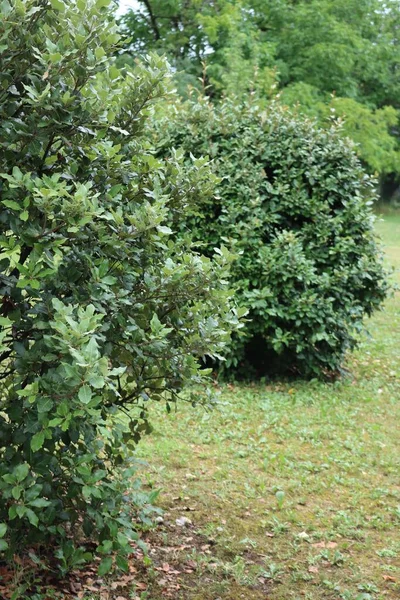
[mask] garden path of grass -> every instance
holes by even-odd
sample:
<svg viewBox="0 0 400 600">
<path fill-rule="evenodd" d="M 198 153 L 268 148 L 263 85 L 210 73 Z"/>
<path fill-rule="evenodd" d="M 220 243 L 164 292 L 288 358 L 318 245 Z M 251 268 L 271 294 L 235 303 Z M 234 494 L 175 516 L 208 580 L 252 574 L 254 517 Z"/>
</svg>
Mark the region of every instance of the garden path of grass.
<svg viewBox="0 0 400 600">
<path fill-rule="evenodd" d="M 139 455 L 149 461 L 148 486 L 161 489 L 160 502 L 167 513 L 157 535 L 166 547 L 172 546 L 167 563 L 178 570 L 181 564 L 190 565 L 172 597 L 166 594 L 157 576 L 145 597 L 152 600 L 171 597 L 189 600 L 305 600 L 379 600 L 400 598 L 400 330 L 399 297 L 398 291 L 369 323 L 370 337 L 365 336 L 359 348 L 346 364 L 352 376 L 333 384 L 297 382 L 288 384 L 222 387 L 220 407 L 212 412 L 181 406 L 176 414 L 167 415 L 160 410 L 153 415 L 154 433 L 139 447 Z M 383 237 L 389 262 L 396 267 L 395 279 L 400 282 L 400 215 L 388 215 L 376 226 Z M 187 516 L 193 523 L 184 529 L 176 526 L 176 518 Z"/>
</svg>

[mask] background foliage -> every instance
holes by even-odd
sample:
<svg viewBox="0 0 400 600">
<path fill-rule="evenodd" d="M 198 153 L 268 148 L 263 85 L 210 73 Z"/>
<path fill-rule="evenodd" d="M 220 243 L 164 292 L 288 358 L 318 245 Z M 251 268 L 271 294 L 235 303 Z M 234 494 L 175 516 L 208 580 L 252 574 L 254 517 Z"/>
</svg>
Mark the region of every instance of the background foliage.
<svg viewBox="0 0 400 600">
<path fill-rule="evenodd" d="M 165 53 L 177 72 L 176 79 L 180 92 L 185 96 L 188 83 L 194 86 L 207 86 L 208 93 L 215 99 L 231 91 L 240 96 L 252 92 L 265 101 L 277 90 L 282 91 L 281 101 L 292 105 L 299 103 L 299 110 L 320 118 L 320 124 L 329 127 L 325 117 L 334 107 L 337 115 L 347 118 L 344 130 L 359 146 L 359 155 L 371 172 L 378 172 L 390 196 L 396 186 L 400 167 L 398 112 L 400 92 L 399 85 L 400 46 L 398 36 L 400 21 L 400 7 L 397 0 L 244 0 L 216 0 L 139 0 L 140 9 L 129 12 L 123 20 L 125 33 L 133 36 L 133 42 L 126 45 L 128 52 L 135 56 L 151 49 Z M 209 67 L 204 76 L 204 63 Z"/>
</svg>

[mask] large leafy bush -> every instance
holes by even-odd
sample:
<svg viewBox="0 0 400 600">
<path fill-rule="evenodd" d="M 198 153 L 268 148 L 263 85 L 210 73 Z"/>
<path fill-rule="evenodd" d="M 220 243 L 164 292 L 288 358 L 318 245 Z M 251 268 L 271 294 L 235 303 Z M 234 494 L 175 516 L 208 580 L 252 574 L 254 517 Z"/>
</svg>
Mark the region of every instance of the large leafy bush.
<svg viewBox="0 0 400 600">
<path fill-rule="evenodd" d="M 164 61 L 150 58 L 147 65 L 122 73 L 107 56 L 116 54 L 119 38 L 107 12 L 108 0 L 3 0 L 0 4 L 0 171 L 1 175 L 0 254 L 1 335 L 0 340 L 0 552 L 12 553 L 31 544 L 56 546 L 61 567 L 65 570 L 86 558 L 78 544 L 89 538 L 102 556 L 101 573 L 112 567 L 112 553 L 117 551 L 117 564 L 124 569 L 141 502 L 130 497 L 133 468 L 129 466 L 127 444 L 135 444 L 148 426 L 145 409 L 149 400 L 175 401 L 184 384 L 204 380 L 198 357 L 218 355 L 237 319 L 230 309 L 224 281 L 225 257 L 213 261 L 193 251 L 186 239 L 176 240 L 167 223 L 178 222 L 198 195 L 209 196 L 212 177 L 204 161 L 195 161 L 186 168 L 178 155 L 165 162 L 155 159 L 140 132 L 155 100 L 166 92 Z"/>
<path fill-rule="evenodd" d="M 232 270 L 232 280 L 237 289 L 240 303 L 251 311 L 244 335 L 236 336 L 224 368 L 261 375 L 285 371 L 309 376 L 332 373 L 340 369 L 345 353 L 354 346 L 365 315 L 370 315 L 383 301 L 387 288 L 385 273 L 373 229 L 373 218 L 370 207 L 374 198 L 374 184 L 363 170 L 349 141 L 343 138 L 339 125 L 334 124 L 327 130 L 320 130 L 310 121 L 294 116 L 288 111 L 273 105 L 265 112 L 251 105 L 241 106 L 229 100 L 214 108 L 206 99 L 175 106 L 159 128 L 159 153 L 167 155 L 171 146 L 181 147 L 197 156 L 208 154 L 213 158 L 216 172 L 222 178 L 217 194 L 212 201 L 207 198 L 198 204 L 188 223 L 193 235 L 208 253 L 223 241 L 240 255 Z"/>
</svg>

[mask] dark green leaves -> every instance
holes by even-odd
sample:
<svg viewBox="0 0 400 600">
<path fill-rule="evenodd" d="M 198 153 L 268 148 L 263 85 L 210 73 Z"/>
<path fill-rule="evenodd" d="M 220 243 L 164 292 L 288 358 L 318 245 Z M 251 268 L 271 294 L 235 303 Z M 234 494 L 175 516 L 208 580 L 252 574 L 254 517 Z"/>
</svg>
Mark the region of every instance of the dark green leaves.
<svg viewBox="0 0 400 600">
<path fill-rule="evenodd" d="M 353 348 L 364 318 L 380 306 L 387 292 L 386 272 L 382 265 L 381 252 L 373 231 L 370 203 L 374 198 L 374 183 L 364 172 L 350 144 L 342 138 L 340 127 L 330 126 L 329 130 L 318 129 L 314 124 L 274 105 L 264 111 L 254 105 L 227 100 L 214 108 L 206 99 L 179 105 L 156 130 L 159 136 L 159 156 L 169 155 L 171 147 L 182 147 L 188 152 L 207 155 L 212 149 L 216 173 L 222 178 L 214 200 L 200 197 L 181 232 L 192 235 L 212 257 L 217 246 L 227 246 L 238 255 L 231 272 L 231 282 L 240 304 L 250 312 L 243 333 L 234 337 L 226 360 L 219 363 L 222 370 L 248 377 L 256 377 L 279 373 L 322 377 L 340 369 L 346 353 Z"/>
</svg>

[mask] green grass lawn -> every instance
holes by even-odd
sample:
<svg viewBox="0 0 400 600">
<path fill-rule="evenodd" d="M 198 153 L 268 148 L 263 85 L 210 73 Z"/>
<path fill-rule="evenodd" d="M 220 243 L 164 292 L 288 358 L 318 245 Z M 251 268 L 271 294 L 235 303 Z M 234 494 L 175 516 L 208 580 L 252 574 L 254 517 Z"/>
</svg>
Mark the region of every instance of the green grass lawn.
<svg viewBox="0 0 400 600">
<path fill-rule="evenodd" d="M 160 502 L 167 513 L 156 537 L 167 549 L 168 569 L 175 568 L 178 583 L 174 596 L 163 589 L 164 579 L 156 575 L 150 589 L 141 596 L 153 600 L 170 597 L 191 600 L 261 599 L 276 600 L 379 600 L 400 598 L 400 333 L 399 296 L 397 292 L 368 324 L 370 336 L 365 335 L 356 353 L 348 359 L 349 377 L 331 385 L 315 381 L 251 386 L 228 386 L 221 388 L 220 406 L 212 412 L 181 406 L 176 414 L 167 415 L 161 410 L 153 415 L 154 434 L 142 443 L 138 454 L 149 461 L 148 485 L 162 488 Z M 400 282 L 400 214 L 388 214 L 376 225 L 385 243 L 388 260 L 397 270 L 394 277 Z M 176 526 L 176 519 L 183 516 L 190 518 L 192 524 L 185 528 Z M 155 575 L 159 572 L 155 558 Z"/>
</svg>

